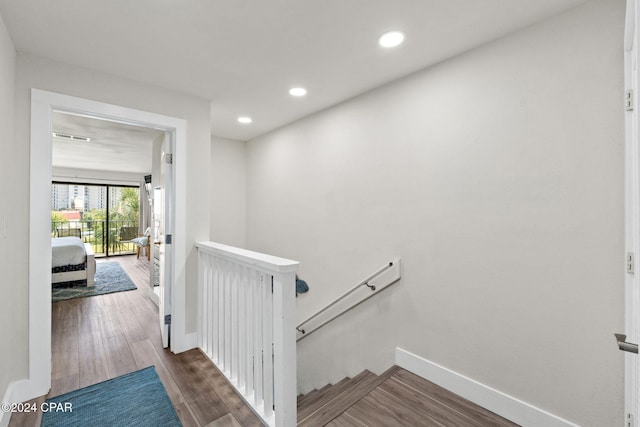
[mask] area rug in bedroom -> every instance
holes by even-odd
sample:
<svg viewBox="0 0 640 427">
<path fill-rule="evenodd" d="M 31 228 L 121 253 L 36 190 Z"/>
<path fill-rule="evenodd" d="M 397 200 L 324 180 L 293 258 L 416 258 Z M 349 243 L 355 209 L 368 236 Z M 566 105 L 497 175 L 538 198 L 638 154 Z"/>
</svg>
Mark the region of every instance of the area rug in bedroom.
<svg viewBox="0 0 640 427">
<path fill-rule="evenodd" d="M 96 285 L 92 287 L 81 286 L 61 287 L 52 287 L 52 302 L 54 302 L 76 298 L 88 297 L 93 296 L 117 292 L 132 290 L 137 288 L 118 262 L 101 262 L 96 264 Z"/>
<path fill-rule="evenodd" d="M 42 426 L 148 426 L 160 426 L 169 427 L 182 425 L 168 396 L 165 389 L 156 373 L 155 368 L 152 366 L 147 368 L 55 397 L 47 400 L 43 406 L 48 409 L 43 412 Z"/>
</svg>

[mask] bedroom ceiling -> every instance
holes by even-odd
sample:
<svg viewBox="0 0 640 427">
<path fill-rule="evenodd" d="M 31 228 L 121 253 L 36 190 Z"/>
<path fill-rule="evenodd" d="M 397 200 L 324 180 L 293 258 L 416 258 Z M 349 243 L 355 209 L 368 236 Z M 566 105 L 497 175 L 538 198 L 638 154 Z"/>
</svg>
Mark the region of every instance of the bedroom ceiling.
<svg viewBox="0 0 640 427">
<path fill-rule="evenodd" d="M 153 140 L 163 134 L 162 131 L 58 112 L 54 112 L 52 126 L 53 132 L 80 137 L 88 137 L 89 141 L 76 140 L 57 136 L 53 136 L 52 153 L 52 163 L 54 167 L 148 174 L 152 169 L 152 152 Z"/>
<path fill-rule="evenodd" d="M 583 0 L 300 0 L 55 0 L 0 0 L 0 11 L 17 50 L 113 74 L 209 99 L 212 103 L 212 134 L 240 140 L 247 140 L 497 38 L 580 4 Z M 396 49 L 383 49 L 375 43 L 378 36 L 388 29 L 400 29 L 406 33 L 406 42 Z M 287 92 L 293 86 L 303 86 L 309 91 L 305 97 L 293 98 Z M 251 116 L 252 124 L 238 124 L 237 116 Z"/>
</svg>

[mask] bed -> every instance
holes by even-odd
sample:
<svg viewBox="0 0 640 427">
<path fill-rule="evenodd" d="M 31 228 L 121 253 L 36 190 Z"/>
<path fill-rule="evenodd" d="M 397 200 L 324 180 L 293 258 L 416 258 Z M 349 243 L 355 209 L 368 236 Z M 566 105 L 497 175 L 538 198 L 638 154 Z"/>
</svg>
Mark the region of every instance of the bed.
<svg viewBox="0 0 640 427">
<path fill-rule="evenodd" d="M 90 243 L 83 243 L 81 239 L 77 237 L 61 237 L 57 238 L 52 238 L 52 284 L 67 282 L 86 281 L 86 286 L 95 286 L 95 274 L 96 268 L 95 257 Z"/>
</svg>

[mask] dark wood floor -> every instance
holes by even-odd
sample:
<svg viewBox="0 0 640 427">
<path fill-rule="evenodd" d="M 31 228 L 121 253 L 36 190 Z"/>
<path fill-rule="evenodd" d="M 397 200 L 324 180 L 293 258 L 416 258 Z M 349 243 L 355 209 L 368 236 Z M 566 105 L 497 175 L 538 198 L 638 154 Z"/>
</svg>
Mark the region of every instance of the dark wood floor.
<svg viewBox="0 0 640 427">
<path fill-rule="evenodd" d="M 347 378 L 337 383 L 298 397 L 298 426 L 305 427 L 325 426 L 338 427 L 396 426 L 449 427 L 483 427 L 487 426 L 506 427 L 513 427 L 517 425 L 449 391 L 411 373 L 401 368 L 394 366 L 379 376 L 367 371 L 352 378 Z"/>
<path fill-rule="evenodd" d="M 35 400 L 38 406 L 46 399 L 150 366 L 154 366 L 184 426 L 224 427 L 229 426 L 261 426 L 261 422 L 236 394 L 223 376 L 198 349 L 176 355 L 162 348 L 157 309 L 145 293 L 149 280 L 149 264 L 145 257 L 125 256 L 97 260 L 97 262 L 119 262 L 137 286 L 137 290 L 58 302 L 52 304 L 52 387 L 48 395 Z M 13 414 L 9 426 L 40 426 L 41 413 L 31 414 Z"/>
</svg>

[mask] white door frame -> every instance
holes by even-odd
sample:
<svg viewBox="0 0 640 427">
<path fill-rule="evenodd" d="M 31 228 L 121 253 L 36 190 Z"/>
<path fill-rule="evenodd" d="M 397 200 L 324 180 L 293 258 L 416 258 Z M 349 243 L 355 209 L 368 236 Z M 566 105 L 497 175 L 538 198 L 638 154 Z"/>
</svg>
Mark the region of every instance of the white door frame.
<svg viewBox="0 0 640 427">
<path fill-rule="evenodd" d="M 638 141 L 638 127 L 640 120 L 640 113 L 637 101 L 632 99 L 633 109 L 625 111 L 625 247 L 627 255 L 633 256 L 633 272 L 627 272 L 625 280 L 625 332 L 628 342 L 638 343 L 640 339 L 640 267 L 640 193 L 640 149 Z M 637 5 L 637 0 L 627 0 L 625 30 L 624 53 L 625 90 L 633 90 L 633 97 L 638 98 L 638 37 L 636 29 L 638 28 Z M 640 407 L 639 397 L 639 355 L 625 352 L 625 426 L 637 427 Z"/>
<path fill-rule="evenodd" d="M 162 210 L 162 236 L 165 241 L 161 243 L 159 248 L 160 280 L 160 294 L 158 299 L 159 321 L 163 347 L 166 348 L 170 346 L 171 326 L 165 320 L 167 316 L 171 317 L 172 313 L 172 308 L 171 285 L 173 266 L 170 261 L 172 257 L 173 249 L 173 244 L 166 243 L 167 237 L 174 233 L 174 211 L 172 203 L 166 203 L 167 198 L 172 198 L 175 193 L 173 176 L 174 174 L 173 161 L 167 163 L 166 156 L 173 156 L 174 152 L 175 141 L 174 134 L 166 134 L 164 149 L 161 158 L 162 163 L 160 166 L 162 178 L 161 185 L 164 203 L 161 208 Z"/>
<path fill-rule="evenodd" d="M 50 197 L 52 173 L 52 114 L 54 110 L 82 114 L 124 123 L 148 127 L 174 133 L 175 137 L 174 158 L 174 222 L 172 286 L 172 322 L 171 327 L 172 351 L 177 353 L 188 349 L 185 331 L 185 267 L 186 169 L 184 165 L 186 149 L 186 120 L 41 90 L 32 89 L 31 98 L 30 175 L 29 240 L 29 379 L 15 383 L 14 393 L 15 401 L 25 401 L 48 393 L 51 386 L 51 293 L 50 270 L 51 266 L 50 233 Z"/>
</svg>

